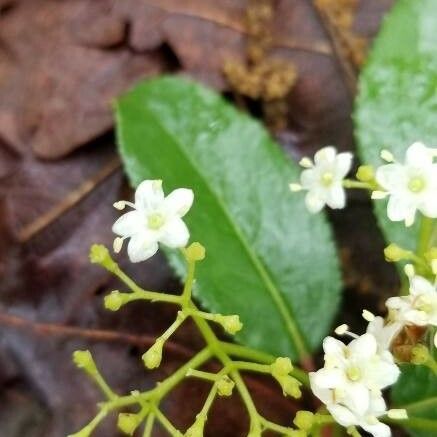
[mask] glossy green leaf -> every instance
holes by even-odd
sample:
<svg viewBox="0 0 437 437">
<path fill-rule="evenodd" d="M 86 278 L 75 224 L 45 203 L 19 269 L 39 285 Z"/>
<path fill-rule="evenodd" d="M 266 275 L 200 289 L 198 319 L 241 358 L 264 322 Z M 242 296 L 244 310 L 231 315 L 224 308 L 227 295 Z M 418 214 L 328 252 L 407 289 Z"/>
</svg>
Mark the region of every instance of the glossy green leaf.
<svg viewBox="0 0 437 437">
<path fill-rule="evenodd" d="M 393 388 L 391 394 L 394 408 L 405 408 L 408 413 L 409 419 L 405 426 L 414 437 L 426 437 L 437 436 L 437 376 L 428 368 L 424 366 L 403 365 L 401 377 Z"/>
<path fill-rule="evenodd" d="M 356 101 L 355 116 L 356 137 L 360 154 L 363 162 L 377 166 L 382 164 L 379 154 L 382 148 L 389 148 L 399 160 L 403 160 L 406 147 L 416 141 L 422 141 L 430 145 L 437 145 L 437 0 L 399 0 L 386 18 L 359 81 L 359 94 Z M 386 201 L 376 201 L 376 212 L 380 224 L 387 240 L 411 249 L 415 249 L 418 233 L 418 220 L 413 228 L 407 231 L 402 223 L 394 223 L 387 220 Z"/>
<path fill-rule="evenodd" d="M 312 216 L 305 210 L 302 195 L 289 193 L 288 182 L 298 180 L 299 169 L 283 153 L 258 122 L 239 112 L 215 93 L 199 85 L 180 78 L 164 77 L 140 84 L 117 101 L 117 127 L 120 150 L 127 173 L 134 186 L 146 178 L 163 178 L 165 192 L 183 186 L 195 190 L 195 205 L 185 218 L 192 233 L 191 241 L 200 241 L 207 249 L 207 258 L 198 266 L 196 292 L 200 301 L 208 310 L 225 314 L 239 314 L 245 326 L 236 337 L 238 341 L 259 349 L 296 358 L 317 347 L 329 328 L 338 306 L 340 285 L 338 263 L 329 227 L 322 215 Z M 169 252 L 170 261 L 181 276 L 185 267 L 179 254 Z"/>
</svg>

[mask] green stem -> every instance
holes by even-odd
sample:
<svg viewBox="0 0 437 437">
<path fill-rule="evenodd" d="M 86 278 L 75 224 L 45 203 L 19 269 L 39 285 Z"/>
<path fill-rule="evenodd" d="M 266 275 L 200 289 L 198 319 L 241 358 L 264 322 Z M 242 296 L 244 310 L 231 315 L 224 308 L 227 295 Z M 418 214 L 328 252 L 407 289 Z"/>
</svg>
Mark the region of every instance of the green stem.
<svg viewBox="0 0 437 437">
<path fill-rule="evenodd" d="M 210 381 L 214 383 L 218 380 L 218 375 L 209 372 L 201 371 L 194 369 L 189 369 L 187 373 L 186 374 L 187 377 L 195 377 L 204 380 Z"/>
<path fill-rule="evenodd" d="M 173 425 L 167 418 L 158 408 L 154 408 L 154 413 L 156 417 L 161 424 L 164 428 L 171 436 L 176 437 L 182 437 L 182 433 L 173 426 Z"/>
<path fill-rule="evenodd" d="M 150 413 L 147 418 L 147 420 L 144 429 L 143 437 L 151 437 L 152 435 L 153 427 L 155 419 L 155 417 L 154 413 Z"/>
<path fill-rule="evenodd" d="M 373 190 L 376 188 L 375 186 L 370 184 L 371 183 L 357 181 L 348 179 L 344 179 L 342 184 L 344 188 L 355 189 L 360 189 Z"/>
<path fill-rule="evenodd" d="M 183 312 L 179 311 L 176 319 L 170 326 L 159 338 L 165 341 L 167 341 L 171 336 L 179 327 L 184 321 L 187 317 Z"/>
<path fill-rule="evenodd" d="M 430 245 L 432 235 L 433 231 L 433 219 L 422 215 L 421 220 L 418 245 L 417 246 L 417 254 L 419 257 L 423 257 Z"/>
<path fill-rule="evenodd" d="M 291 428 L 280 425 L 270 421 L 262 417 L 261 416 L 260 420 L 264 428 L 267 429 L 271 430 L 275 432 L 284 436 L 289 436 L 293 435 L 294 430 Z"/>
<path fill-rule="evenodd" d="M 112 390 L 106 382 L 100 373 L 97 368 L 96 368 L 94 372 L 89 374 L 90 375 L 101 390 L 108 399 L 109 400 L 113 400 L 117 398 L 118 397 Z"/>
<path fill-rule="evenodd" d="M 196 261 L 186 258 L 188 266 L 188 270 L 186 279 L 184 287 L 182 294 L 182 301 L 184 305 L 188 304 L 191 298 L 192 291 L 192 287 L 194 282 L 195 269 Z"/>
</svg>

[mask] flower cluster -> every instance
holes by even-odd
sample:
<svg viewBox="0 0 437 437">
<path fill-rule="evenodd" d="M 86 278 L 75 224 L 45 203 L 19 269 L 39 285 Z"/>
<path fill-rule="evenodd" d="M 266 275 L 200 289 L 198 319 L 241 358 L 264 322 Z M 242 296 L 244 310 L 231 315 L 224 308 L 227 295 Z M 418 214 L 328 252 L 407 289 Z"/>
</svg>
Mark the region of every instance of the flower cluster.
<svg viewBox="0 0 437 437">
<path fill-rule="evenodd" d="M 361 188 L 371 190 L 373 199 L 383 199 L 388 197 L 387 210 L 388 218 L 392 221 L 404 221 L 407 226 L 411 226 L 414 222 L 417 211 L 421 212 L 425 217 L 437 218 L 437 164 L 434 160 L 437 156 L 437 149 L 428 147 L 421 143 L 417 142 L 409 146 L 407 150 L 404 163 L 398 163 L 389 151 L 383 150 L 380 155 L 388 163 L 379 167 L 375 170 L 369 166 L 361 166 L 357 173 L 357 181 L 346 179 L 352 165 L 352 156 L 349 152 L 338 153 L 333 146 L 324 147 L 315 154 L 313 163 L 309 158 L 304 158 L 299 162 L 305 169 L 301 174 L 300 183 L 291 183 L 289 188 L 293 191 L 307 190 L 305 201 L 308 210 L 312 213 L 318 212 L 326 205 L 334 209 L 345 208 L 345 193 L 344 188 Z"/>
</svg>

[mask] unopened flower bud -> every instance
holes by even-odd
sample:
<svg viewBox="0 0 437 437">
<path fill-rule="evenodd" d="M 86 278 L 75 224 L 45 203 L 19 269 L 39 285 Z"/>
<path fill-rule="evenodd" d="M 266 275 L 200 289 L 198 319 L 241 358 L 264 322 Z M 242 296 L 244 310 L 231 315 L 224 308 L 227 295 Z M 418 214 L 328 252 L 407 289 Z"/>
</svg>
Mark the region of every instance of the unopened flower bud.
<svg viewBox="0 0 437 437">
<path fill-rule="evenodd" d="M 361 165 L 358 169 L 356 175 L 356 177 L 359 181 L 364 182 L 369 182 L 373 180 L 375 175 L 373 167 L 369 165 Z"/>
<path fill-rule="evenodd" d="M 387 261 L 393 262 L 397 262 L 404 259 L 408 258 L 408 252 L 397 245 L 392 243 L 384 249 L 384 254 Z"/>
<path fill-rule="evenodd" d="M 242 329 L 243 325 L 240 320 L 238 315 L 233 315 L 227 316 L 217 315 L 216 320 L 217 323 L 221 324 L 226 332 L 232 335 L 236 334 L 236 333 Z"/>
<path fill-rule="evenodd" d="M 143 420 L 142 416 L 138 414 L 126 413 L 120 413 L 118 416 L 117 425 L 120 430 L 127 435 L 132 436 L 135 431 Z"/>
<path fill-rule="evenodd" d="M 304 410 L 302 410 L 297 412 L 293 422 L 299 429 L 307 431 L 311 430 L 313 426 L 315 423 L 315 417 L 314 413 Z"/>
<path fill-rule="evenodd" d="M 73 354 L 73 361 L 78 368 L 82 369 L 86 372 L 91 375 L 96 374 L 97 370 L 94 360 L 89 350 L 76 350 Z"/>
<path fill-rule="evenodd" d="M 430 356 L 428 348 L 423 345 L 419 344 L 415 346 L 414 346 L 411 351 L 411 362 L 414 364 L 418 365 L 422 365 L 428 362 Z"/>
<path fill-rule="evenodd" d="M 105 308 L 111 311 L 115 311 L 119 310 L 122 305 L 124 304 L 124 298 L 123 300 L 121 293 L 117 290 L 113 290 L 109 295 L 105 296 L 104 300 L 104 304 Z"/>
<path fill-rule="evenodd" d="M 202 415 L 197 415 L 196 420 L 192 426 L 186 431 L 185 436 L 186 437 L 203 437 L 204 433 L 203 432 L 206 420 L 206 418 Z"/>
<path fill-rule="evenodd" d="M 90 249 L 90 253 L 89 256 L 91 263 L 100 265 L 109 271 L 114 271 L 117 266 L 111 257 L 108 250 L 104 245 L 98 244 L 93 244 Z"/>
<path fill-rule="evenodd" d="M 188 260 L 195 261 L 200 261 L 204 259 L 205 257 L 205 248 L 201 244 L 197 242 L 193 242 L 186 250 L 185 253 Z"/>
<path fill-rule="evenodd" d="M 145 365 L 148 369 L 153 369 L 159 367 L 162 359 L 162 351 L 164 343 L 163 339 L 157 339 L 153 346 L 149 348 L 149 350 L 144 353 L 142 357 L 143 361 Z"/>
<path fill-rule="evenodd" d="M 282 389 L 283 391 L 284 396 L 287 395 L 297 399 L 301 397 L 302 393 L 300 389 L 300 382 L 294 378 L 288 375 L 281 377 L 279 381 Z"/>
<path fill-rule="evenodd" d="M 223 396 L 227 397 L 232 395 L 233 389 L 235 385 L 235 383 L 226 375 L 222 377 L 217 382 L 217 391 L 220 396 Z"/>
<path fill-rule="evenodd" d="M 290 359 L 287 357 L 280 357 L 275 360 L 275 362 L 271 365 L 272 373 L 278 376 L 284 375 L 288 375 L 293 369 L 293 366 Z"/>
</svg>

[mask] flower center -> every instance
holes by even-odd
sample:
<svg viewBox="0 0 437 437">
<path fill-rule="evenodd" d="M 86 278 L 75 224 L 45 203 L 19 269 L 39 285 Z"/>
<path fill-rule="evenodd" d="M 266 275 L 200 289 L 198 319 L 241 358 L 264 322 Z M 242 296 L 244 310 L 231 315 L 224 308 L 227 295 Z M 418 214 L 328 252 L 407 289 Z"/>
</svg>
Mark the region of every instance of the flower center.
<svg viewBox="0 0 437 437">
<path fill-rule="evenodd" d="M 163 215 L 158 213 L 154 213 L 150 215 L 149 215 L 147 220 L 147 224 L 150 229 L 154 230 L 158 230 L 164 225 L 165 221 L 165 219 Z"/>
<path fill-rule="evenodd" d="M 334 179 L 334 175 L 332 172 L 326 171 L 328 172 L 324 172 L 321 177 L 321 181 L 322 185 L 326 186 L 330 186 L 332 183 Z"/>
<path fill-rule="evenodd" d="M 414 177 L 409 180 L 408 185 L 409 190 L 415 193 L 421 192 L 425 187 L 425 180 L 421 177 Z"/>
<path fill-rule="evenodd" d="M 347 377 L 352 381 L 355 382 L 361 379 L 361 369 L 356 366 L 351 366 L 347 368 L 346 373 Z"/>
</svg>

